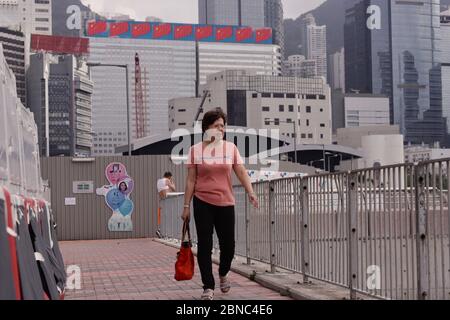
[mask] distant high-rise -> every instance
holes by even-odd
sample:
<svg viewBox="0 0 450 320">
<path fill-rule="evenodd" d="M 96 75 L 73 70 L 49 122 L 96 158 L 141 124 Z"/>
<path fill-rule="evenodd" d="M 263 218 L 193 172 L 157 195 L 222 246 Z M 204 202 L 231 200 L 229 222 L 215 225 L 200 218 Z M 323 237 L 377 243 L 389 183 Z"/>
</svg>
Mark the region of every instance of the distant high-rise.
<svg viewBox="0 0 450 320">
<path fill-rule="evenodd" d="M 307 56 L 307 27 L 310 25 L 316 25 L 316 21 L 313 15 L 312 14 L 308 14 L 302 18 L 301 23 L 301 32 L 302 30 L 301 44 L 300 51 L 302 55 Z"/>
<path fill-rule="evenodd" d="M 25 37 L 23 33 L 19 31 L 13 30 L 6 28 L 0 27 L 0 42 L 3 46 L 3 52 L 7 63 L 10 68 L 13 72 L 16 78 L 17 96 L 21 99 L 22 104 L 26 105 L 25 61 Z"/>
<path fill-rule="evenodd" d="M 93 83 L 90 77 L 90 72 L 86 62 L 71 55 L 59 56 L 59 62 L 50 65 L 49 88 L 49 129 L 50 133 L 49 144 L 50 156 L 91 156 L 93 147 L 92 124 L 92 101 L 91 96 L 93 92 Z"/>
<path fill-rule="evenodd" d="M 323 77 L 327 80 L 327 39 L 327 27 L 325 26 L 308 25 L 307 28 L 306 55 L 307 59 L 311 60 L 315 60 L 317 63 L 317 75 Z"/>
<path fill-rule="evenodd" d="M 279 45 L 281 49 L 282 57 L 284 57 L 285 40 L 284 25 L 284 14 L 283 5 L 281 0 L 265 0 L 265 4 L 264 8 L 265 12 L 265 27 L 270 27 L 273 31 L 273 43 Z"/>
<path fill-rule="evenodd" d="M 264 7 L 264 0 L 199 0 L 199 23 L 202 24 L 231 25 L 258 27 L 264 27 L 265 20 Z"/>
<path fill-rule="evenodd" d="M 30 55 L 30 65 L 27 71 L 27 105 L 34 115 L 38 131 L 38 141 L 40 154 L 45 157 L 50 156 L 49 139 L 50 141 L 49 116 L 49 89 L 50 67 L 51 63 L 57 63 L 57 58 L 47 53 L 41 52 Z"/>
<path fill-rule="evenodd" d="M 328 63 L 329 72 L 328 73 L 329 82 L 332 90 L 340 90 L 345 93 L 345 51 L 343 47 L 341 50 L 329 56 Z"/>
<path fill-rule="evenodd" d="M 52 0 L 0 0 L 0 26 L 8 27 L 19 26 L 21 31 L 25 34 L 39 34 L 52 35 Z"/>
<path fill-rule="evenodd" d="M 29 51 L 31 39 L 31 34 L 35 34 L 52 35 L 52 0 L 0 0 L 0 27 L 5 27 L 19 31 L 23 33 L 25 37 L 25 66 L 29 66 Z"/>
<path fill-rule="evenodd" d="M 444 140 L 446 124 L 442 116 L 442 93 L 439 44 L 440 40 L 440 0 L 422 0 L 419 5 L 412 6 L 411 2 L 401 1 L 375 0 L 362 0 L 346 9 L 345 39 L 346 87 L 347 92 L 358 91 L 365 93 L 382 94 L 390 97 L 390 111 L 391 123 L 399 125 L 407 143 L 431 143 Z M 370 6 L 375 6 L 381 10 L 367 11 Z"/>
<path fill-rule="evenodd" d="M 273 29 L 273 40 L 275 44 L 280 46 L 282 53 L 284 52 L 284 35 L 283 6 L 281 0 L 199 0 L 199 24 L 206 24 L 248 26 L 258 28 L 267 27 Z"/>
<path fill-rule="evenodd" d="M 317 75 L 323 77 L 327 79 L 328 68 L 327 65 L 327 26 L 317 26 L 315 18 L 312 14 L 308 14 L 302 18 L 301 23 L 301 31 L 302 33 L 300 50 L 302 54 L 309 60 L 315 60 L 317 67 Z"/>
<path fill-rule="evenodd" d="M 441 35 L 442 39 L 440 49 L 441 49 L 442 65 L 441 63 L 442 81 L 442 97 L 443 115 L 447 121 L 447 133 L 450 134 L 450 53 L 450 9 L 446 11 L 441 13 Z"/>
</svg>

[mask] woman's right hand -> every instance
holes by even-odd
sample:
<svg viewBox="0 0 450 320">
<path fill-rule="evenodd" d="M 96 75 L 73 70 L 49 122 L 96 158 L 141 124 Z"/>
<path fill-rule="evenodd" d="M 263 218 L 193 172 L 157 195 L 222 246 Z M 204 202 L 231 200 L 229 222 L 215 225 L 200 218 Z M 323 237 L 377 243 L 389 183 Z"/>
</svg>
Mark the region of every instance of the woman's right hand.
<svg viewBox="0 0 450 320">
<path fill-rule="evenodd" d="M 181 217 L 183 221 L 189 221 L 190 219 L 190 208 L 184 208 L 183 212 Z"/>
</svg>

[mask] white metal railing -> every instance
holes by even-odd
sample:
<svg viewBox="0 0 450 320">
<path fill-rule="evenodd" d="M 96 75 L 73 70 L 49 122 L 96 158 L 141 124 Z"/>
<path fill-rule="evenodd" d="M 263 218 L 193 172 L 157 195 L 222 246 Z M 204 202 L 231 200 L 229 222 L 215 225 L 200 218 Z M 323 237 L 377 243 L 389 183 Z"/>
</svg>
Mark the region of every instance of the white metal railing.
<svg viewBox="0 0 450 320">
<path fill-rule="evenodd" d="M 253 260 L 270 264 L 272 273 L 278 268 L 299 272 L 305 282 L 316 279 L 349 288 L 350 297 L 354 299 L 358 292 L 381 298 L 405 300 L 424 299 L 450 300 L 450 248 L 449 237 L 450 223 L 448 206 L 450 167 L 450 159 L 416 164 L 407 164 L 359 170 L 350 172 L 284 179 L 253 184 L 260 201 L 260 209 L 255 209 L 249 205 L 243 187 L 235 187 L 236 205 L 236 254 L 247 258 L 248 264 Z M 182 195 L 163 200 L 162 232 L 166 238 L 179 239 L 181 227 Z M 194 242 L 196 234 L 194 225 Z"/>
</svg>

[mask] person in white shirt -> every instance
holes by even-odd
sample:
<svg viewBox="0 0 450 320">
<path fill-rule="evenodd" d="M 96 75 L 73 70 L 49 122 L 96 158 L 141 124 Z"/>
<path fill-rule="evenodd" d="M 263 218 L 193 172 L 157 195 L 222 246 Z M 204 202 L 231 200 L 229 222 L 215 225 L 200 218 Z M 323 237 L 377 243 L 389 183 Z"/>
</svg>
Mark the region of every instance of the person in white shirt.
<svg viewBox="0 0 450 320">
<path fill-rule="evenodd" d="M 157 185 L 158 192 L 160 197 L 160 199 L 164 199 L 167 197 L 167 193 L 176 191 L 176 187 L 174 181 L 173 182 L 173 177 L 171 172 L 166 172 L 163 178 L 158 180 Z"/>
<path fill-rule="evenodd" d="M 162 200 L 166 198 L 168 193 L 176 191 L 176 187 L 174 182 L 173 177 L 171 172 L 166 172 L 163 177 L 157 181 L 157 190 L 159 195 L 159 199 Z M 162 237 L 160 229 L 161 223 L 161 208 L 162 207 L 158 206 L 158 228 L 156 232 L 158 237 Z"/>
</svg>

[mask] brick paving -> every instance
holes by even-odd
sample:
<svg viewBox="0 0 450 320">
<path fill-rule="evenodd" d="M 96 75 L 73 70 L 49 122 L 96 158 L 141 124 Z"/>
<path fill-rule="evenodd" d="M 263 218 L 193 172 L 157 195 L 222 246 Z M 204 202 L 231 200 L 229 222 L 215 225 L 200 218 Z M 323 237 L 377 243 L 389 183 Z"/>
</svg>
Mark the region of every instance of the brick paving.
<svg viewBox="0 0 450 320">
<path fill-rule="evenodd" d="M 193 281 L 178 282 L 173 279 L 174 273 L 174 266 L 177 249 L 155 242 L 151 239 L 138 239 L 134 240 L 79 241 L 60 243 L 61 249 L 66 266 L 75 265 L 81 267 L 81 278 L 82 282 L 80 290 L 67 290 L 65 300 L 198 300 L 202 292 L 202 287 L 197 262 L 195 275 Z M 215 294 L 215 300 L 286 300 L 291 298 L 280 296 L 279 293 L 263 287 L 256 283 L 238 274 L 230 273 L 230 279 L 232 283 L 232 290 L 227 294 L 222 294 L 217 287 Z M 217 284 L 218 282 L 218 265 L 213 265 Z"/>
</svg>

